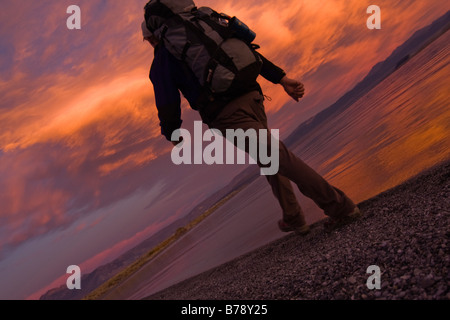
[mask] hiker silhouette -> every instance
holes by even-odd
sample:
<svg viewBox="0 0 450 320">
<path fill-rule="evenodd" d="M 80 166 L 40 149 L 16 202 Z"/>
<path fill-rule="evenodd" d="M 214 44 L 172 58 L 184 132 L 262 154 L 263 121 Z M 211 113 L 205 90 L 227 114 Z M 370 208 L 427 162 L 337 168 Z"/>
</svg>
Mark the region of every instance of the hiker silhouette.
<svg viewBox="0 0 450 320">
<path fill-rule="evenodd" d="M 265 97 L 256 79 L 260 75 L 274 84 L 280 84 L 288 95 L 298 102 L 305 94 L 305 87 L 300 81 L 290 78 L 284 70 L 273 63 L 258 52 L 259 47 L 251 43 L 253 32 L 242 22 L 227 15 L 218 13 L 210 8 L 197 8 L 192 0 L 151 0 L 145 7 L 145 19 L 141 25 L 143 38 L 154 47 L 154 57 L 150 72 L 150 79 L 153 85 L 162 134 L 168 141 L 172 140 L 172 133 L 182 126 L 180 93 L 186 98 L 192 108 L 200 113 L 202 120 L 209 128 L 218 130 L 226 137 L 226 129 L 241 130 L 269 130 L 264 105 Z M 331 185 L 313 169 L 294 154 L 280 141 L 278 145 L 279 169 L 277 174 L 265 175 L 281 208 L 283 217 L 277 222 L 281 231 L 305 234 L 310 231 L 291 184 L 291 180 L 304 195 L 312 199 L 324 212 L 330 218 L 326 225 L 329 231 L 349 220 L 360 216 L 360 211 L 350 198 L 342 191 Z M 271 150 L 271 139 L 267 139 L 267 150 Z M 182 141 L 172 141 L 175 146 Z M 237 146 L 236 138 L 233 143 Z"/>
</svg>

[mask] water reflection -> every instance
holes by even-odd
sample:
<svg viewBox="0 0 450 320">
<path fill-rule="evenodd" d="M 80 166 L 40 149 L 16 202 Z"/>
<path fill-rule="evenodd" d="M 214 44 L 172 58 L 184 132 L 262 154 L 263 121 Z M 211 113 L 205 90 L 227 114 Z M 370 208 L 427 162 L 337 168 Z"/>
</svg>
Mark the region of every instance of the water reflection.
<svg viewBox="0 0 450 320">
<path fill-rule="evenodd" d="M 312 156 L 309 160 L 328 178 L 350 193 L 357 202 L 371 197 L 398 184 L 425 169 L 450 157 L 450 116 L 448 80 L 450 76 L 449 61 L 449 42 L 450 34 L 448 33 L 417 55 L 411 63 L 405 65 L 344 112 L 334 118 L 328 126 L 314 133 L 310 138 L 321 146 L 321 152 Z M 302 155 L 302 142 L 297 148 L 298 154 Z M 327 140 L 321 137 L 326 133 Z"/>
</svg>

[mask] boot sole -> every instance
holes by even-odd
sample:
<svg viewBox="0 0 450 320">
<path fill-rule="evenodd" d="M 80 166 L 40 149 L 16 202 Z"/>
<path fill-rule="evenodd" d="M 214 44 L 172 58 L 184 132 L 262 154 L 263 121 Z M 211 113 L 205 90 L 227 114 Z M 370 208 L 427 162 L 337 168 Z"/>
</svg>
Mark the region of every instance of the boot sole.
<svg viewBox="0 0 450 320">
<path fill-rule="evenodd" d="M 279 229 L 283 232 L 287 233 L 291 232 L 295 232 L 295 234 L 300 235 L 305 235 L 309 233 L 310 231 L 310 229 L 308 225 L 305 225 L 299 228 L 291 227 L 284 227 L 284 228 L 280 226 L 280 220 L 279 222 Z"/>
</svg>

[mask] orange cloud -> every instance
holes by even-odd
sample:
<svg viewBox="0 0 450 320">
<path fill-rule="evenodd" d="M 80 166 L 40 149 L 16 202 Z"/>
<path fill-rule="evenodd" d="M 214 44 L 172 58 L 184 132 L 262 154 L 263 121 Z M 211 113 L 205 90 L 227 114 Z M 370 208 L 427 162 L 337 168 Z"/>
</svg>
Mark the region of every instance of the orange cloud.
<svg viewBox="0 0 450 320">
<path fill-rule="evenodd" d="M 199 5 L 212 6 L 231 15 L 236 15 L 250 26 L 257 34 L 256 42 L 261 45 L 261 52 L 268 58 L 285 69 L 291 77 L 295 77 L 305 81 L 308 95 L 316 94 L 314 103 L 300 106 L 308 115 L 319 111 L 330 104 L 330 97 L 338 98 L 350 89 L 368 73 L 374 64 L 385 59 L 393 50 L 410 36 L 413 31 L 425 26 L 443 13 L 441 4 L 423 0 L 394 2 L 385 0 L 380 0 L 377 4 L 382 8 L 382 30 L 375 31 L 366 29 L 366 21 L 369 16 L 365 11 L 371 3 L 357 0 L 319 0 L 315 1 L 285 1 L 275 4 L 271 1 L 232 1 L 223 2 L 215 1 L 195 1 Z M 274 103 L 267 103 L 268 112 L 274 113 L 280 110 L 289 100 L 279 88 L 264 83 L 264 89 L 268 95 L 274 98 Z M 310 78 L 314 73 L 325 64 L 339 67 L 341 75 L 332 74 L 328 77 Z"/>
</svg>

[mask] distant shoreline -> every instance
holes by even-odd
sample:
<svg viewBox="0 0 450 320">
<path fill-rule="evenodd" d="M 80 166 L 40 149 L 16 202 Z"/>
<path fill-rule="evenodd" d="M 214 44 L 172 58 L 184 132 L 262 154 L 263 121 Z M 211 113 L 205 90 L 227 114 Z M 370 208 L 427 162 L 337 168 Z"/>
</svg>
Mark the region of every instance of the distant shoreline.
<svg viewBox="0 0 450 320">
<path fill-rule="evenodd" d="M 151 249 L 140 258 L 107 281 L 99 287 L 88 294 L 83 300 L 96 300 L 100 299 L 129 278 L 143 266 L 154 258 L 192 229 L 205 219 L 226 202 L 239 192 L 244 187 L 242 187 L 237 190 L 231 192 L 199 216 L 183 227 L 178 228 L 175 233 Z"/>
<path fill-rule="evenodd" d="M 450 160 L 447 160 L 395 187 L 359 204 L 365 215 L 363 219 L 330 234 L 323 233 L 322 220 L 312 225 L 312 233 L 304 237 L 289 235 L 213 269 L 179 283 L 146 298 L 146 300 L 234 300 L 273 299 L 278 300 L 291 299 L 308 300 L 335 299 L 339 300 L 352 299 L 356 300 L 375 299 L 411 299 L 450 300 L 450 290 L 448 243 L 450 236 Z M 369 275 L 365 272 L 370 265 L 378 265 L 381 270 L 381 290 L 369 290 L 365 284 Z"/>
</svg>

